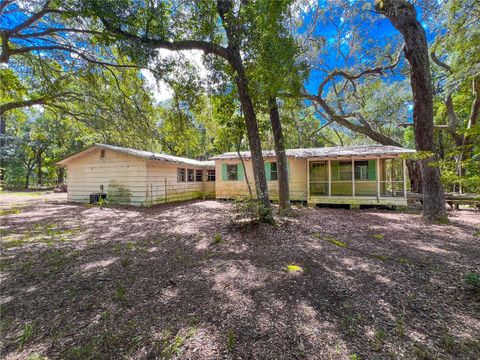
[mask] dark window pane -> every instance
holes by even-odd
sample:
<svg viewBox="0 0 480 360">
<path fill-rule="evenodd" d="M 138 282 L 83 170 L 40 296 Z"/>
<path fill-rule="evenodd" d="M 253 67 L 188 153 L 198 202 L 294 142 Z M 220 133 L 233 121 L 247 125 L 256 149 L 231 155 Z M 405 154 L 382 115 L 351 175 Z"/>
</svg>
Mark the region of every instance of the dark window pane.
<svg viewBox="0 0 480 360">
<path fill-rule="evenodd" d="M 270 167 L 270 176 L 271 180 L 278 180 L 277 163 L 275 162 L 271 162 Z"/>
<path fill-rule="evenodd" d="M 207 173 L 207 181 L 211 182 L 214 181 L 215 181 L 215 170 L 208 170 Z"/>
<path fill-rule="evenodd" d="M 194 170 L 192 169 L 188 169 L 187 172 L 187 178 L 188 182 L 193 182 L 195 178 L 194 175 Z"/>
<path fill-rule="evenodd" d="M 368 180 L 368 161 L 355 161 L 355 180 L 364 180 L 364 181 Z"/>
<path fill-rule="evenodd" d="M 185 182 L 185 169 L 181 168 L 178 168 L 177 171 L 177 182 Z"/>
<path fill-rule="evenodd" d="M 228 180 L 234 180 L 232 181 L 238 180 L 238 165 L 234 164 L 234 165 L 227 164 L 227 176 Z"/>
</svg>

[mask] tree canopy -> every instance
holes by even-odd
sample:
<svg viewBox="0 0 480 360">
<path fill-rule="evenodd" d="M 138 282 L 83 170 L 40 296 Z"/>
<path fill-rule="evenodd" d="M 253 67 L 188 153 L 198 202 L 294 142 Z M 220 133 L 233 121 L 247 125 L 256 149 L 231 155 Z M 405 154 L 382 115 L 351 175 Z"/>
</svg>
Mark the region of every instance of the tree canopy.
<svg viewBox="0 0 480 360">
<path fill-rule="evenodd" d="M 95 142 L 101 142 L 203 159 L 225 151 L 251 150 L 258 155 L 260 150 L 276 148 L 278 141 L 272 132 L 271 113 L 273 101 L 277 104 L 285 148 L 312 147 L 369 143 L 415 147 L 413 122 L 416 103 L 413 96 L 410 79 L 412 68 L 408 61 L 408 43 L 372 2 L 329 1 L 318 3 L 291 0 L 273 1 L 121 1 L 37 0 L 28 2 L 3 0 L 0 6 L 1 25 L 0 114 L 2 122 L 2 178 L 7 187 L 53 185 L 64 178 L 52 165 L 59 158 Z M 480 11 L 478 3 L 472 0 L 449 0 L 441 3 L 425 1 L 414 4 L 418 21 L 425 30 L 433 99 L 433 151 L 437 156 L 434 165 L 440 169 L 444 188 L 455 191 L 478 191 L 480 87 Z M 268 194 L 264 187 L 263 159 L 257 155 L 256 188 L 265 192 L 258 195 L 267 207 Z M 163 88 L 168 88 L 170 97 L 156 101 L 158 90 L 145 71 Z"/>
</svg>

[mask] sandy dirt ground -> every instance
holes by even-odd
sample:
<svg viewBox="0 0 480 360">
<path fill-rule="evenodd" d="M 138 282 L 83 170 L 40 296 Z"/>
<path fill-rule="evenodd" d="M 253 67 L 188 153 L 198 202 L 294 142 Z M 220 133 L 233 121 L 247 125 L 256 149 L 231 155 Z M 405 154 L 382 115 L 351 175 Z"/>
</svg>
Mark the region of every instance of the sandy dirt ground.
<svg viewBox="0 0 480 360">
<path fill-rule="evenodd" d="M 451 212 L 449 224 L 427 225 L 416 212 L 297 208 L 292 218 L 279 220 L 277 225 L 244 225 L 233 220 L 233 205 L 225 202 L 199 201 L 148 208 L 90 206 L 66 202 L 65 194 L 0 194 L 1 225 L 0 294 L 2 358 L 9 359 L 408 359 L 478 359 L 480 355 L 480 294 L 467 287 L 464 278 L 467 274 L 480 271 L 480 212 L 464 210 Z"/>
</svg>

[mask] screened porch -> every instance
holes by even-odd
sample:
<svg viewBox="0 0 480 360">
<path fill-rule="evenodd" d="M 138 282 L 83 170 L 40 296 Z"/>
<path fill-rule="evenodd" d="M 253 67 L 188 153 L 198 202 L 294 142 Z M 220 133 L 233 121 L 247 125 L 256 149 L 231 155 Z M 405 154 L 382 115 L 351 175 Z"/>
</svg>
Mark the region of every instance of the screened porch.
<svg viewBox="0 0 480 360">
<path fill-rule="evenodd" d="M 405 160 L 399 157 L 391 158 L 378 158 L 318 159 L 308 159 L 308 194 L 309 202 L 318 203 L 371 204 L 403 204 L 406 199 L 406 181 Z"/>
</svg>

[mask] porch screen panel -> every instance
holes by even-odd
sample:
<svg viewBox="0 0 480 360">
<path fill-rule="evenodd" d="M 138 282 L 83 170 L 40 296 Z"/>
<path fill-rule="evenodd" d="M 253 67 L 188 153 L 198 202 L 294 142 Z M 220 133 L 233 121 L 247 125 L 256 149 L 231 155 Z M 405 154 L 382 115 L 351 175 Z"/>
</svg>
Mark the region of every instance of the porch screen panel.
<svg viewBox="0 0 480 360">
<path fill-rule="evenodd" d="M 310 195 L 317 196 L 328 196 L 328 172 L 327 163 L 324 161 L 320 161 L 316 162 L 310 162 Z"/>
<path fill-rule="evenodd" d="M 355 196 L 371 196 L 373 197 L 377 195 L 376 174 L 376 160 L 358 160 L 354 162 L 355 170 Z"/>
<path fill-rule="evenodd" d="M 402 159 L 396 158 L 391 159 L 382 159 L 380 164 L 381 169 L 380 184 L 380 195 L 383 197 L 404 197 L 404 178 L 403 163 Z"/>
<path fill-rule="evenodd" d="M 332 161 L 332 175 L 331 192 L 332 196 L 352 196 L 352 164 L 350 160 L 346 161 Z"/>
</svg>

